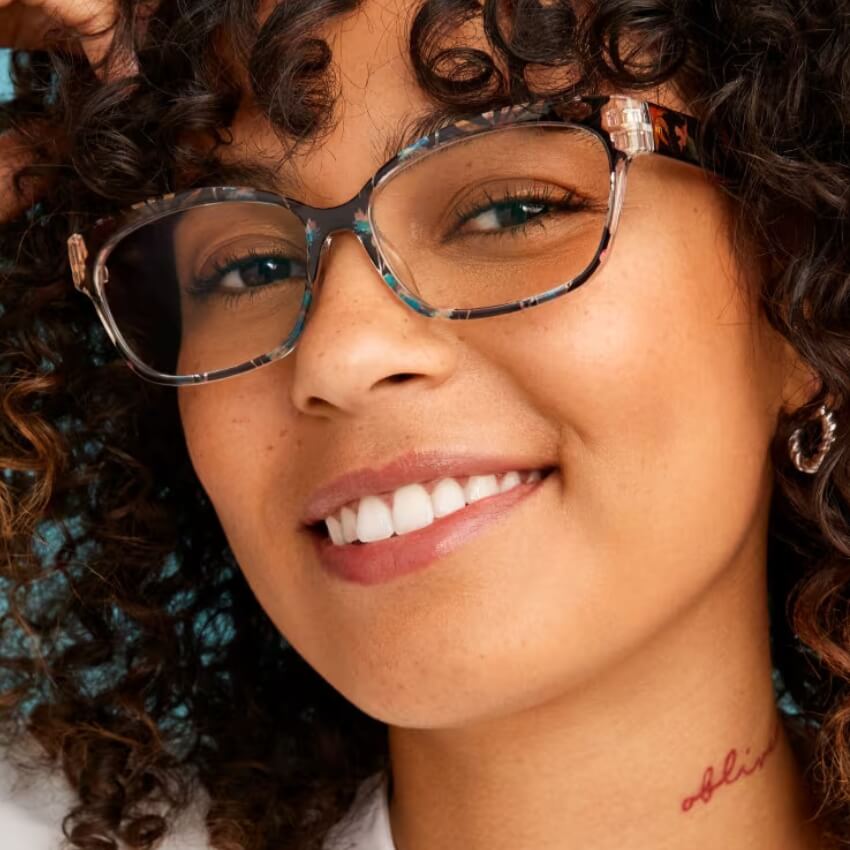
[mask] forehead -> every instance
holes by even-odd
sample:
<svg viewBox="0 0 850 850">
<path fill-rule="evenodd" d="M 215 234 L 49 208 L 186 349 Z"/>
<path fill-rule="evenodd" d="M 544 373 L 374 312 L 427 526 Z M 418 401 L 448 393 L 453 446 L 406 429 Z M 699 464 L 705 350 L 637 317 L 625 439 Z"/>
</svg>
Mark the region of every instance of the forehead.
<svg viewBox="0 0 850 850">
<path fill-rule="evenodd" d="M 453 120 L 452 112 L 430 98 L 417 81 L 410 59 L 410 32 L 414 16 L 421 6 L 420 0 L 366 0 L 346 14 L 316 20 L 298 31 L 301 38 L 322 38 L 330 48 L 331 64 L 326 78 L 335 94 L 326 132 L 296 145 L 276 129 L 256 102 L 247 84 L 242 85 L 244 97 L 232 128 L 233 144 L 224 149 L 220 157 L 228 164 L 253 163 L 262 167 L 259 175 L 243 184 L 282 193 L 317 207 L 335 206 L 352 198 L 380 166 L 408 143 Z M 450 34 L 466 47 L 473 47 L 493 56 L 480 16 Z M 638 94 L 675 109 L 689 111 L 671 86 L 667 86 Z M 566 65 L 546 72 L 547 82 L 561 85 L 573 79 L 574 69 Z M 266 0 L 260 4 L 259 21 L 264 23 L 280 3 Z M 295 50 L 300 36 L 295 34 L 289 48 Z M 596 91 L 610 93 L 615 89 L 605 88 Z"/>
<path fill-rule="evenodd" d="M 332 63 L 328 79 L 335 84 L 336 95 L 328 131 L 293 148 L 292 142 L 279 134 L 247 88 L 233 126 L 233 143 L 221 154 L 225 162 L 257 161 L 276 175 L 276 186 L 266 186 L 318 206 L 331 206 L 353 196 L 377 168 L 410 141 L 449 121 L 445 109 L 429 99 L 417 82 L 410 63 L 408 51 L 410 21 L 419 4 L 404 2 L 365 2 L 354 12 L 331 19 L 313 31 L 331 47 Z M 268 16 L 275 3 L 264 3 L 260 17 Z"/>
</svg>

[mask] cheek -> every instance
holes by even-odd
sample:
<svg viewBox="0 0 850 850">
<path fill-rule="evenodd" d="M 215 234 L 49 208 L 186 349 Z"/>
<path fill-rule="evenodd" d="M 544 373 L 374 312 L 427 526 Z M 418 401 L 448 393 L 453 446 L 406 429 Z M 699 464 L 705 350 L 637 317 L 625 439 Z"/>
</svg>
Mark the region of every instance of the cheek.
<svg viewBox="0 0 850 850">
<path fill-rule="evenodd" d="M 181 417 L 191 461 L 200 482 L 208 496 L 243 575 L 259 603 L 292 643 L 308 649 L 322 642 L 321 624 L 333 619 L 335 612 L 325 610 L 304 575 L 310 552 L 299 548 L 294 528 L 309 480 L 303 480 L 303 467 L 289 461 L 292 455 L 306 450 L 291 424 L 294 415 L 288 393 L 290 363 L 284 360 L 239 377 L 239 379 L 206 386 L 181 388 L 179 397 Z"/>
<path fill-rule="evenodd" d="M 287 476 L 290 466 L 286 461 L 287 455 L 300 449 L 290 436 L 291 407 L 286 390 L 287 363 L 283 361 L 220 383 L 180 388 L 178 398 L 181 418 L 191 461 L 200 482 L 212 502 L 227 537 L 236 553 L 250 541 L 268 498 L 275 498 L 280 504 L 279 516 L 288 516 L 286 501 L 292 497 L 292 485 Z"/>
<path fill-rule="evenodd" d="M 656 617 L 688 601 L 734 559 L 760 515 L 770 484 L 768 452 L 779 395 L 778 347 L 748 299 L 746 281 L 736 280 L 732 257 L 722 239 L 707 235 L 720 215 L 709 206 L 698 217 L 626 215 L 613 252 L 603 271 L 576 291 L 527 313 L 519 323 L 501 322 L 488 339 L 487 358 L 509 363 L 516 384 L 560 427 L 567 523 L 582 541 L 582 561 L 588 566 L 587 583 L 599 596 L 600 611 L 623 599 L 624 627 L 648 628 Z M 691 231 L 682 221 L 699 222 Z"/>
</svg>

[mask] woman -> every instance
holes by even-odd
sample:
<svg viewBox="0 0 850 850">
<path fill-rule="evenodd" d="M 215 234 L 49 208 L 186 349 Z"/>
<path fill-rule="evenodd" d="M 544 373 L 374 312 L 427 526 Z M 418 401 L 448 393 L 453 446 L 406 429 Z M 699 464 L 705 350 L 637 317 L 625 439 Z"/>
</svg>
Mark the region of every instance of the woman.
<svg viewBox="0 0 850 850">
<path fill-rule="evenodd" d="M 203 798 L 203 845 L 216 848 L 354 847 L 363 850 L 593 847 L 806 850 L 850 846 L 848 714 L 848 220 L 848 20 L 838 3 L 500 2 L 239 2 L 191 0 L 140 9 L 123 2 L 114 31 L 82 24 L 57 2 L 48 10 L 84 37 L 20 56 L 6 125 L 36 165 L 17 170 L 25 196 L 3 229 L 3 382 L 4 701 L 9 763 L 43 761 L 63 767 L 65 830 L 75 848 L 180 846 L 176 815 Z M 21 824 L 24 804 L 10 794 L 6 811 Z"/>
</svg>

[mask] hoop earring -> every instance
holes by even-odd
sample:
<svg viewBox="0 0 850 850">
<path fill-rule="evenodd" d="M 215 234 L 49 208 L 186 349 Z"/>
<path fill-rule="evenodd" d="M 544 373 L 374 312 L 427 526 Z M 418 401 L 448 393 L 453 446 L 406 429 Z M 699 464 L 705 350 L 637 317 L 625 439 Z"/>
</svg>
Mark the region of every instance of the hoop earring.
<svg viewBox="0 0 850 850">
<path fill-rule="evenodd" d="M 800 442 L 803 426 L 797 428 L 788 440 L 790 456 L 795 466 L 799 471 L 810 474 L 817 472 L 835 440 L 836 423 L 833 411 L 823 405 L 817 411 L 816 418 L 820 418 L 821 432 L 821 439 L 816 453 L 810 458 L 805 458 L 802 453 Z"/>
</svg>

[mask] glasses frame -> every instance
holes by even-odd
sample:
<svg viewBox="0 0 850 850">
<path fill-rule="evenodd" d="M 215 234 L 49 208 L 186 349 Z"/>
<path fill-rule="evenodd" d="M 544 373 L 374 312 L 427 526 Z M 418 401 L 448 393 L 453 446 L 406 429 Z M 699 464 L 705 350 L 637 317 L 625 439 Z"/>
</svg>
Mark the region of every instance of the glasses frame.
<svg viewBox="0 0 850 850">
<path fill-rule="evenodd" d="M 700 127 L 696 117 L 626 95 L 599 95 L 540 101 L 497 109 L 454 123 L 412 143 L 381 166 L 352 199 L 331 208 L 314 207 L 284 195 L 237 186 L 202 187 L 145 200 L 115 215 L 98 220 L 86 234 L 76 232 L 68 238 L 69 261 L 75 288 L 89 297 L 108 336 L 130 368 L 145 380 L 165 386 L 195 385 L 230 378 L 281 359 L 293 351 L 309 317 L 324 256 L 336 233 L 350 231 L 357 237 L 389 290 L 411 309 L 424 316 L 451 319 L 473 319 L 504 315 L 545 303 L 580 287 L 600 268 L 611 251 L 624 199 L 628 168 L 635 157 L 654 153 L 706 169 L 698 155 L 696 141 Z M 416 161 L 451 144 L 508 127 L 529 124 L 544 126 L 578 126 L 597 134 L 608 150 L 610 181 L 608 211 L 600 243 L 590 264 L 578 275 L 539 294 L 516 301 L 479 308 L 434 308 L 397 280 L 373 227 L 372 194 L 387 180 Z M 187 375 L 170 375 L 153 369 L 138 358 L 126 342 L 110 310 L 104 288 L 108 281 L 106 262 L 113 249 L 124 237 L 152 221 L 200 206 L 239 201 L 261 202 L 285 207 L 303 221 L 308 252 L 307 279 L 299 313 L 291 334 L 270 352 L 227 368 Z"/>
</svg>

